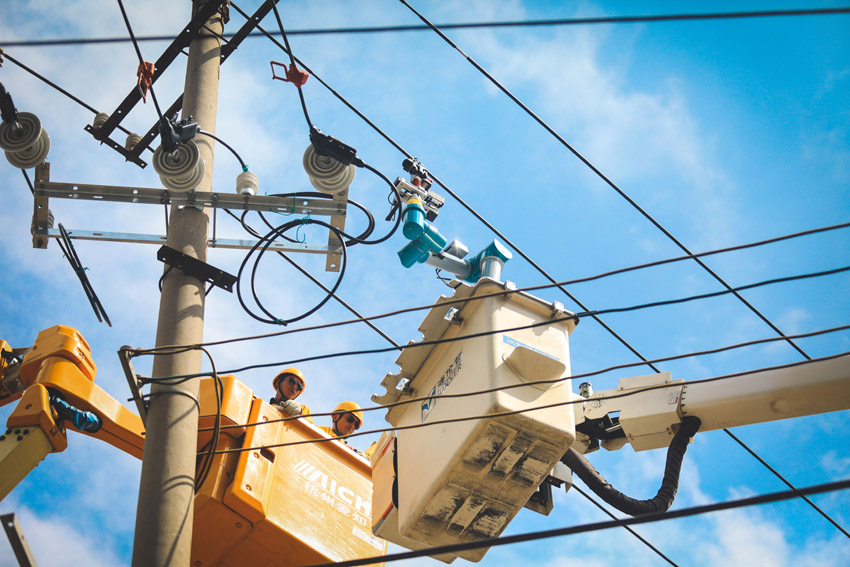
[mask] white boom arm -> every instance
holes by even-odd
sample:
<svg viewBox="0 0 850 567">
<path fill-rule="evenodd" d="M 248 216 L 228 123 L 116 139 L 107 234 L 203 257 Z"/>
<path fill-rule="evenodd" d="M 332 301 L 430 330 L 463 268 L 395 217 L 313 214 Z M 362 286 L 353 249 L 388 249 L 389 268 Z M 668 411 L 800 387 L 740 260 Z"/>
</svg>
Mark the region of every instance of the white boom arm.
<svg viewBox="0 0 850 567">
<path fill-rule="evenodd" d="M 584 442 L 586 450 L 592 449 L 593 438 L 599 439 L 603 447 L 609 450 L 619 449 L 628 441 L 636 451 L 667 447 L 683 417 L 694 416 L 701 420 L 700 432 L 783 419 L 850 409 L 850 354 L 839 357 L 738 375 L 727 378 L 692 381 L 672 380 L 669 372 L 621 379 L 617 389 L 599 391 L 588 396 L 586 402 L 575 405 L 576 423 L 580 433 L 577 443 Z M 614 416 L 619 411 L 619 422 Z"/>
</svg>

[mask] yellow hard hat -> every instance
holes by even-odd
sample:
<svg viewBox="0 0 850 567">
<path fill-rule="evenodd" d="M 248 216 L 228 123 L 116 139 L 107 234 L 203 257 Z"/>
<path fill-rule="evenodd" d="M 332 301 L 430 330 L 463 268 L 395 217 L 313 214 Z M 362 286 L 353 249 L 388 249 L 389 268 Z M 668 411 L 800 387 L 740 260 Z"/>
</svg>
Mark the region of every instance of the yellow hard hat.
<svg viewBox="0 0 850 567">
<path fill-rule="evenodd" d="M 359 420 L 359 426 L 363 424 L 363 413 L 360 409 L 360 406 L 356 403 L 352 401 L 343 401 L 335 409 L 333 418 L 335 422 L 342 414 L 350 412 Z"/>
<path fill-rule="evenodd" d="M 273 380 L 273 387 L 277 392 L 278 388 L 278 385 L 283 378 L 289 375 L 294 376 L 300 380 L 302 385 L 302 394 L 304 389 L 306 389 L 306 382 L 303 373 L 299 369 L 292 367 L 283 370 L 278 373 Z"/>
</svg>

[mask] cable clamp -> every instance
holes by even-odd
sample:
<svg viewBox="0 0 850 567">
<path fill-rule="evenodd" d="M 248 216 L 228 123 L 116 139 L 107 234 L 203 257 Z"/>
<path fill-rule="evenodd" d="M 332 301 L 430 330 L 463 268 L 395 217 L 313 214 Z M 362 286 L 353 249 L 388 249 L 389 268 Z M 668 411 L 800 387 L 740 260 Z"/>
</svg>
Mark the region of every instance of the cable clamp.
<svg viewBox="0 0 850 567">
<path fill-rule="evenodd" d="M 301 70 L 296 67 L 294 63 L 288 67 L 283 63 L 274 61 L 270 61 L 270 64 L 272 72 L 272 79 L 282 80 L 282 81 L 291 83 L 298 88 L 301 88 L 307 81 L 310 75 L 305 71 Z M 285 76 L 278 76 L 275 72 L 275 65 L 283 67 L 286 71 Z"/>
<path fill-rule="evenodd" d="M 148 91 L 152 84 L 155 70 L 155 66 L 154 63 L 148 62 L 142 62 L 139 66 L 137 72 L 138 79 L 137 86 L 144 102 L 146 102 L 146 98 Z"/>
</svg>

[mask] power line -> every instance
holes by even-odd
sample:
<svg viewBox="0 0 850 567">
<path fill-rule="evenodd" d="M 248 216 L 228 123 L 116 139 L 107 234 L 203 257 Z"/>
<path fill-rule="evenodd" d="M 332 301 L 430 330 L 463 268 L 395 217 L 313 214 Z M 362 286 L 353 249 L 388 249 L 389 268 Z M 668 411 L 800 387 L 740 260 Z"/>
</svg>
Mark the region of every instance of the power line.
<svg viewBox="0 0 850 567">
<path fill-rule="evenodd" d="M 442 29 L 486 29 L 540 27 L 554 27 L 578 25 L 657 23 L 681 21 L 697 21 L 743 19 L 774 17 L 789 17 L 838 15 L 850 13 L 850 7 L 791 10 L 779 10 L 715 13 L 655 15 L 615 16 L 580 18 L 478 22 L 435 24 Z M 303 29 L 287 31 L 287 35 L 359 35 L 381 33 L 400 33 L 429 31 L 430 27 L 426 25 L 392 25 L 384 26 Z M 5 47 L 36 47 L 124 43 L 130 41 L 127 37 L 107 37 L 103 38 L 64 38 L 37 40 L 23 40 L 4 42 Z M 143 42 L 172 41 L 174 36 L 162 35 L 136 37 L 136 41 Z M 234 32 L 221 35 L 221 39 L 233 38 Z M 247 37 L 261 37 L 263 33 L 251 33 Z M 272 32 L 273 35 L 280 36 L 281 32 Z"/>
<path fill-rule="evenodd" d="M 448 306 L 500 296 L 507 296 L 514 293 L 528 292 L 589 282 L 629 272 L 686 260 L 690 259 L 694 256 L 705 256 L 738 251 L 801 237 L 850 227 L 850 222 L 826 227 L 817 228 L 755 242 L 684 256 L 650 262 L 613 270 L 594 275 L 548 284 L 512 289 L 460 299 L 450 299 L 441 302 L 405 308 L 370 316 L 360 316 L 356 319 L 345 320 L 294 329 L 288 329 L 271 333 L 226 339 L 203 343 L 203 346 L 218 346 L 229 343 L 277 337 L 287 334 L 331 328 L 355 323 L 364 322 L 430 309 L 439 306 Z M 254 230 L 253 235 L 259 237 L 259 233 Z M 174 348 L 181 345 L 175 345 L 167 348 Z"/>
<path fill-rule="evenodd" d="M 776 476 L 787 486 L 793 490 L 798 490 L 795 486 L 771 466 L 735 435 L 728 431 L 729 436 L 737 443 L 761 463 L 765 467 Z M 816 511 L 847 537 L 850 538 L 850 534 L 840 525 L 806 496 L 802 494 L 801 498 L 806 502 Z"/>
<path fill-rule="evenodd" d="M 609 510 L 600 503 L 595 500 L 587 493 L 573 483 L 571 489 L 576 491 L 614 521 L 618 522 L 623 528 L 643 543 L 650 549 L 671 565 L 678 567 L 678 565 L 638 533 L 630 526 L 622 524 L 618 518 Z"/>
<path fill-rule="evenodd" d="M 439 394 L 416 397 L 381 405 L 361 408 L 362 412 L 385 410 L 399 406 L 417 403 L 427 400 L 452 399 L 479 395 L 529 386 L 551 385 L 570 380 L 584 379 L 614 371 L 636 367 L 645 364 L 641 362 L 631 362 L 555 379 L 524 382 L 481 390 L 451 394 Z M 699 351 L 695 351 L 653 359 L 652 363 L 667 362 L 716 354 L 742 348 L 766 344 L 782 340 L 782 337 L 770 337 Z M 809 338 L 835 332 L 850 330 L 850 324 L 837 327 L 793 335 L 794 339 Z M 294 418 L 282 418 L 278 420 L 273 420 L 224 426 L 221 428 L 236 428 L 260 426 L 279 421 L 286 421 Z M 334 412 L 322 413 L 312 412 L 312 416 L 330 415 Z"/>
<path fill-rule="evenodd" d="M 481 73 L 547 131 L 599 177 L 613 189 L 635 209 L 655 226 L 677 246 L 687 254 L 691 254 L 690 250 L 657 221 L 635 201 L 597 168 L 536 114 L 474 60 L 460 49 L 457 45 L 433 24 L 404 0 L 399 0 L 436 33 L 448 44 L 464 57 Z M 806 359 L 812 359 L 806 352 L 784 334 L 776 325 L 729 285 L 726 281 L 699 259 L 695 257 L 694 261 L 716 280 L 720 283 L 751 311 Z M 640 358 L 644 358 L 640 353 L 600 320 L 594 317 L 605 328 Z M 538 267 L 522 253 L 521 255 L 525 258 L 534 266 Z M 724 432 L 731 435 L 728 429 L 724 428 Z M 650 363 L 650 367 L 658 371 Z"/>
<path fill-rule="evenodd" d="M 494 85 L 498 88 L 589 168 L 601 179 L 613 189 L 637 211 L 666 236 L 672 242 L 688 255 L 692 255 L 689 249 L 635 201 L 561 136 L 480 65 L 462 50 L 437 27 L 404 0 L 399 0 L 436 33 L 449 45 L 459 53 Z M 780 336 L 784 336 L 783 332 L 751 304 L 738 294 L 733 292 L 739 300 Z M 711 276 L 729 290 L 732 291 L 731 286 L 697 257 L 693 259 Z M 804 357 L 809 358 L 808 354 L 791 341 L 786 341 Z"/>
<path fill-rule="evenodd" d="M 592 316 L 596 313 L 608 313 L 625 312 L 677 304 L 717 297 L 744 290 L 790 281 L 819 277 L 850 271 L 850 265 L 840 268 L 762 281 L 737 288 L 675 299 L 641 304 L 627 307 L 606 309 L 554 318 L 531 324 L 502 329 L 494 329 L 477 333 L 429 341 L 421 341 L 404 346 L 396 346 L 373 349 L 365 349 L 310 356 L 282 362 L 255 364 L 223 371 L 228 374 L 234 374 L 250 370 L 275 366 L 289 366 L 301 363 L 356 355 L 379 354 L 417 347 L 435 346 L 441 344 L 466 340 L 503 333 L 537 328 L 576 319 L 583 316 Z M 176 347 L 167 346 L 150 349 L 137 349 L 134 355 L 160 353 L 174 349 L 192 349 L 194 345 L 184 345 Z M 170 376 L 166 379 L 184 379 L 207 375 L 203 374 Z M 642 362 L 649 364 L 648 360 Z"/>
<path fill-rule="evenodd" d="M 82 100 L 35 71 L 12 56 L 6 53 L 1 55 L 22 69 L 56 90 L 78 104 L 94 114 L 98 114 L 99 111 Z M 131 132 L 119 124 L 118 128 L 125 133 L 129 135 Z"/>
<path fill-rule="evenodd" d="M 465 543 L 432 547 L 420 550 L 332 563 L 315 564 L 308 567 L 355 567 L 380 562 L 390 562 L 446 553 L 455 554 L 469 550 L 513 544 L 582 533 L 587 533 L 624 526 L 629 526 L 703 515 L 710 513 L 783 501 L 798 497 L 826 493 L 850 488 L 850 479 L 810 486 L 795 490 L 789 490 L 733 500 L 725 502 L 697 506 L 648 515 L 612 521 L 601 522 L 535 532 Z"/>
</svg>

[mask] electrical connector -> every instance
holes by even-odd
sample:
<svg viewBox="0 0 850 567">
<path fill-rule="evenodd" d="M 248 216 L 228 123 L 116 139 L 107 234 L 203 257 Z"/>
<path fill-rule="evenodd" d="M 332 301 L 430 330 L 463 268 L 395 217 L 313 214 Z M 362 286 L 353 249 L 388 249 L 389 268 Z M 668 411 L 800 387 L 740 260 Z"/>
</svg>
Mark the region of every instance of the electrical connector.
<svg viewBox="0 0 850 567">
<path fill-rule="evenodd" d="M 344 165 L 352 164 L 358 167 L 365 166 L 364 162 L 356 156 L 356 149 L 333 137 L 324 134 L 318 129 L 312 126 L 309 137 L 311 142 L 317 154 L 335 159 Z"/>
<path fill-rule="evenodd" d="M 192 139 L 200 129 L 200 127 L 191 116 L 184 120 L 178 121 L 176 112 L 171 118 L 163 117 L 160 123 L 160 134 L 162 146 L 166 153 L 173 153 L 179 145 Z"/>
</svg>

